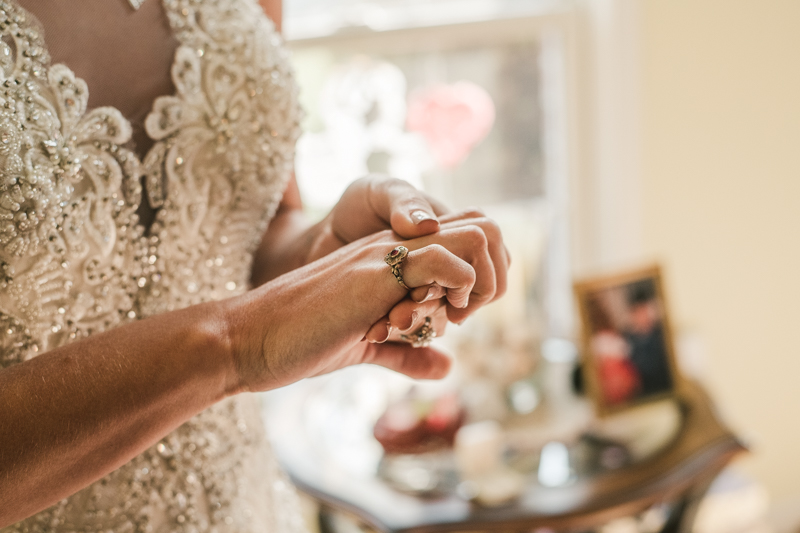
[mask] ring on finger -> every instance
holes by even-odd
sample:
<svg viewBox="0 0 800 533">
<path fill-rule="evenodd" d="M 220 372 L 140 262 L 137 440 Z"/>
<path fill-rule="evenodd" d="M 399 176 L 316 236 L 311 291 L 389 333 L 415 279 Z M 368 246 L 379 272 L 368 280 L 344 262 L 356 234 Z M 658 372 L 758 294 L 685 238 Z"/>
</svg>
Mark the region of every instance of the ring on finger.
<svg viewBox="0 0 800 533">
<path fill-rule="evenodd" d="M 401 266 L 402 261 L 407 257 L 409 250 L 403 246 L 397 246 L 384 257 L 384 261 L 390 266 L 393 275 L 402 288 L 408 291 L 412 290 L 404 282 L 402 275 Z"/>
<path fill-rule="evenodd" d="M 437 336 L 436 332 L 432 326 L 432 321 L 431 317 L 426 317 L 423 325 L 410 335 L 401 335 L 400 337 L 402 341 L 407 342 L 412 345 L 412 347 L 417 348 L 426 347 L 430 345 L 433 340 Z"/>
</svg>

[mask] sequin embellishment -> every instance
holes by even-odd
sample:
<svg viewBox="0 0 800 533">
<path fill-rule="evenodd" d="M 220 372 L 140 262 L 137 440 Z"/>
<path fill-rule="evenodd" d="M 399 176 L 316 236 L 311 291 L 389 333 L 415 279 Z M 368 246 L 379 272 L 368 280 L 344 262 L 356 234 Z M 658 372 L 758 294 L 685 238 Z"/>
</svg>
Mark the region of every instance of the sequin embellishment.
<svg viewBox="0 0 800 533">
<path fill-rule="evenodd" d="M 297 94 L 281 39 L 254 0 L 162 0 L 178 44 L 171 72 L 177 94 L 157 99 L 145 124 L 147 133 L 156 142 L 143 161 L 122 146 L 131 138 L 131 126 L 115 108 L 87 109 L 88 87 L 64 65 L 51 65 L 42 36 L 28 13 L 14 3 L 0 0 L 0 325 L 0 367 L 22 362 L 49 349 L 139 318 L 244 292 L 248 286 L 252 254 L 277 206 L 290 174 L 299 125 Z M 151 531 L 290 532 L 303 530 L 294 495 L 268 450 L 255 397 L 239 396 L 220 403 L 194 418 L 116 472 L 57 505 L 3 531 L 147 532 Z M 149 202 L 158 209 L 155 223 L 146 236 L 135 213 L 143 195 L 140 178 L 144 176 Z"/>
</svg>

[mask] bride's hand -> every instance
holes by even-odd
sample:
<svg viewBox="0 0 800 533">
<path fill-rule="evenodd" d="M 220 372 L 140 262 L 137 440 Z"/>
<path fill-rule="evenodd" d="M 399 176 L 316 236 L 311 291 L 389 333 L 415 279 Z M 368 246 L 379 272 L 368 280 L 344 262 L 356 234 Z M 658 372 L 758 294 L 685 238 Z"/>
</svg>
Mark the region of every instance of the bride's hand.
<svg viewBox="0 0 800 533">
<path fill-rule="evenodd" d="M 443 228 L 464 228 L 469 225 L 467 238 L 473 246 L 459 251 L 451 250 L 462 258 L 469 254 L 474 258 L 484 251 L 488 252 L 491 269 L 479 270 L 475 293 L 468 308 L 463 310 L 447 309 L 447 320 L 460 323 L 476 310 L 504 294 L 510 257 L 503 243 L 501 233 L 496 223 L 479 210 L 472 209 L 450 214 L 441 203 L 404 181 L 383 176 L 371 175 L 353 182 L 323 222 L 308 259 L 315 260 L 355 240 L 382 230 L 391 229 L 401 238 L 408 239 L 433 234 Z M 416 289 L 409 294 L 409 298 L 401 302 L 387 315 L 377 320 L 366 337 L 373 343 L 399 338 L 399 332 L 409 332 L 415 330 L 427 316 L 433 316 L 442 334 L 447 321 L 442 319 L 445 313 L 439 300 L 445 294 L 441 287 L 435 285 Z"/>
<path fill-rule="evenodd" d="M 443 333 L 448 319 L 459 324 L 479 308 L 503 295 L 507 287 L 507 272 L 511 259 L 503 242 L 499 226 L 478 209 L 471 209 L 439 217 L 442 231 L 455 231 L 462 236 L 450 251 L 476 266 L 477 279 L 466 308 L 459 308 L 445 304 L 446 289 L 435 284 L 413 288 L 407 297 L 394 306 L 387 316 L 383 317 L 372 326 L 366 336 L 368 341 L 377 343 L 399 339 L 401 334 L 408 334 L 418 329 L 428 316 L 432 318 L 438 335 Z M 417 240 L 422 246 L 435 235 Z"/>
<path fill-rule="evenodd" d="M 310 263 L 354 241 L 390 228 L 403 239 L 410 239 L 434 233 L 440 229 L 439 216 L 446 215 L 448 210 L 443 204 L 415 188 L 405 181 L 380 175 L 370 175 L 355 181 L 347 188 L 338 202 L 321 223 L 307 259 Z"/>
<path fill-rule="evenodd" d="M 403 343 L 376 344 L 363 340 L 370 327 L 407 295 L 382 258 L 399 243 L 411 250 L 402 264 L 403 279 L 411 287 L 443 287 L 446 311 L 456 317 L 483 301 L 493 298 L 497 290 L 496 275 L 485 233 L 477 224 L 454 223 L 435 234 L 402 242 L 390 231 L 379 232 L 343 247 L 317 261 L 293 271 L 226 303 L 226 313 L 232 334 L 231 346 L 240 390 L 266 390 L 357 363 L 379 364 L 417 378 L 441 378 L 449 371 L 450 359 L 433 348 L 415 348 Z"/>
</svg>

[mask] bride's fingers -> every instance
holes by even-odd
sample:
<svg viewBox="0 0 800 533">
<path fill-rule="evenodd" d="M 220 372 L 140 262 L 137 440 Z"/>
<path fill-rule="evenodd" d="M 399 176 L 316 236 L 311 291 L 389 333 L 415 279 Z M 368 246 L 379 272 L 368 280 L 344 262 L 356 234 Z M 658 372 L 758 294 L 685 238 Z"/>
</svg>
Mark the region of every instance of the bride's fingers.
<svg viewBox="0 0 800 533">
<path fill-rule="evenodd" d="M 367 199 L 370 207 L 377 217 L 387 222 L 390 228 L 404 238 L 412 238 L 432 233 L 438 230 L 439 226 L 437 211 L 442 213 L 442 206 L 437 203 L 433 206 L 431 199 L 404 180 L 385 177 L 374 177 L 368 182 Z"/>
<path fill-rule="evenodd" d="M 413 337 L 426 322 L 428 318 L 431 319 L 430 326 L 435 333 L 435 337 L 441 337 L 445 335 L 448 321 L 445 303 L 441 308 L 431 313 L 423 315 L 421 314 L 416 318 L 412 326 L 403 331 L 393 326 L 391 329 L 389 338 L 387 342 L 409 342 L 408 338 L 404 338 L 404 336 Z"/>
<path fill-rule="evenodd" d="M 422 191 L 423 196 L 434 210 L 435 214 L 439 217 L 447 214 L 451 212 L 451 209 L 442 202 L 436 198 Z"/>
<path fill-rule="evenodd" d="M 498 298 L 504 294 L 507 288 L 507 271 L 511 262 L 511 258 L 507 248 L 503 242 L 502 233 L 497 223 L 490 219 L 480 209 L 472 208 L 464 211 L 444 215 L 440 217 L 441 231 L 468 226 L 477 226 L 484 232 L 488 250 L 495 268 L 496 280 L 496 290 L 493 299 Z"/>
<path fill-rule="evenodd" d="M 453 322 L 461 322 L 478 308 L 493 300 L 497 291 L 497 278 L 499 272 L 505 282 L 505 267 L 495 265 L 489 251 L 489 243 L 483 229 L 476 225 L 469 224 L 444 230 L 435 235 L 428 236 L 409 242 L 409 246 L 422 245 L 433 243 L 443 246 L 453 254 L 471 264 L 476 275 L 476 279 L 469 296 L 469 307 L 457 305 L 448 297 L 451 305 L 448 310 L 448 315 Z M 417 283 L 412 283 L 407 280 L 406 284 L 411 287 L 418 287 Z M 411 297 L 420 296 L 417 292 Z M 459 310 L 462 306 L 467 308 Z"/>
<path fill-rule="evenodd" d="M 454 308 L 464 308 L 468 306 L 470 295 L 476 283 L 476 272 L 473 266 L 448 250 L 444 246 L 437 244 L 432 244 L 410 252 L 402 264 L 402 275 L 407 286 L 412 287 L 426 286 L 436 284 L 446 289 L 446 299 Z"/>
<path fill-rule="evenodd" d="M 425 318 L 431 316 L 444 306 L 444 302 L 438 299 L 420 303 L 415 302 L 409 299 L 404 299 L 392 308 L 388 316 L 389 322 L 392 328 L 400 332 L 405 333 L 419 326 L 424 322 Z"/>
<path fill-rule="evenodd" d="M 440 379 L 446 376 L 450 369 L 452 362 L 450 358 L 440 351 L 432 347 L 420 348 L 413 348 L 410 344 L 389 342 L 382 344 L 370 344 L 366 351 L 365 362 L 379 365 L 404 374 L 415 379 Z"/>
<path fill-rule="evenodd" d="M 405 298 L 395 306 L 388 315 L 383 317 L 371 326 L 364 338 L 369 343 L 381 343 L 391 340 L 399 341 L 402 334 L 407 334 L 422 326 L 428 316 L 433 318 L 435 330 L 439 336 L 443 335 L 447 324 L 447 319 L 445 309 L 445 303 L 443 299 L 437 299 L 422 303 L 417 303 Z"/>
<path fill-rule="evenodd" d="M 433 300 L 437 300 L 445 296 L 446 290 L 442 287 L 436 284 L 432 284 L 432 285 L 413 288 L 409 293 L 409 297 L 413 302 L 421 303 Z"/>
<path fill-rule="evenodd" d="M 379 343 L 386 342 L 390 336 L 393 329 L 388 316 L 384 316 L 371 326 L 364 338 L 364 340 L 373 343 Z"/>
</svg>

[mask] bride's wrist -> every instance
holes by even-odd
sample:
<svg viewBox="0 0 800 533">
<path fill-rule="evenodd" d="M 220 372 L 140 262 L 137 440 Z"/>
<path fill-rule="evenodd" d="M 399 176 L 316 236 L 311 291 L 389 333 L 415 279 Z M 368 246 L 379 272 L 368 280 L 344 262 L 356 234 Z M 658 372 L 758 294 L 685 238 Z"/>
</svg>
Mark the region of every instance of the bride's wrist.
<svg viewBox="0 0 800 533">
<path fill-rule="evenodd" d="M 217 396 L 221 399 L 244 391 L 236 367 L 236 357 L 234 352 L 235 330 L 233 319 L 227 301 L 220 301 L 201 304 L 204 309 L 199 310 L 203 318 L 194 322 L 187 343 L 196 345 L 199 352 L 206 355 L 206 360 L 202 364 L 209 368 L 214 376 L 217 389 Z"/>
<path fill-rule="evenodd" d="M 260 392 L 273 389 L 283 384 L 274 373 L 270 363 L 267 359 L 267 352 L 273 353 L 275 346 L 267 346 L 267 339 L 280 338 L 278 333 L 282 319 L 281 314 L 274 311 L 286 307 L 279 302 L 283 300 L 281 288 L 286 274 L 263 285 L 236 297 L 218 302 L 225 323 L 223 348 L 224 359 L 227 363 L 226 372 L 226 388 L 228 395 L 246 392 Z"/>
</svg>

